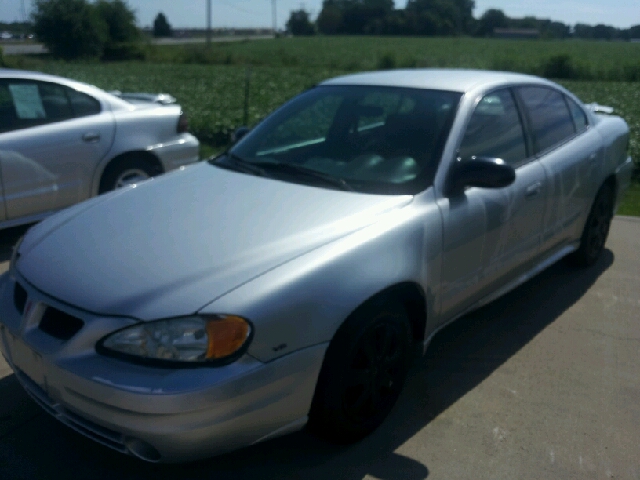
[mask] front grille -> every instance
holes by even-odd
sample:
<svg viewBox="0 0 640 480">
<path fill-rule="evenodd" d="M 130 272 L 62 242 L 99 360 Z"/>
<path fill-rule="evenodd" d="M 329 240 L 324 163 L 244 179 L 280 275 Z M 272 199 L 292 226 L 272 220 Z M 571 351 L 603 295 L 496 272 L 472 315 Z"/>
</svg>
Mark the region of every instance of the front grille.
<svg viewBox="0 0 640 480">
<path fill-rule="evenodd" d="M 43 316 L 39 324 L 39 329 L 44 332 L 60 340 L 68 340 L 76 334 L 83 326 L 84 322 L 78 318 L 65 313 L 52 307 L 47 307 Z"/>
<path fill-rule="evenodd" d="M 16 375 L 27 392 L 35 401 L 40 406 L 48 413 L 69 427 L 81 434 L 103 445 L 123 453 L 130 454 L 124 443 L 124 438 L 122 434 L 103 427 L 73 413 L 51 399 L 44 390 L 35 383 L 21 370 L 16 368 Z"/>
<path fill-rule="evenodd" d="M 27 301 L 27 292 L 20 284 L 16 282 L 14 286 L 13 300 L 16 308 L 21 315 L 24 313 L 24 309 Z"/>
</svg>

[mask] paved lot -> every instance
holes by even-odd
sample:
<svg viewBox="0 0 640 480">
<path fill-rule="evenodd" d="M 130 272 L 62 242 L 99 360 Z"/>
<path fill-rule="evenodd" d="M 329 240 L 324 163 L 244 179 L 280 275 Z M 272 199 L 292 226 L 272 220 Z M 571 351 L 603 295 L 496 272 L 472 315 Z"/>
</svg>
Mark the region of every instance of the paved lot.
<svg viewBox="0 0 640 480">
<path fill-rule="evenodd" d="M 607 251 L 596 266 L 582 272 L 561 264 L 555 265 L 527 284 L 490 305 L 454 323 L 435 338 L 426 358 L 415 367 L 397 407 L 380 430 L 360 443 L 346 448 L 328 445 L 303 432 L 206 461 L 180 466 L 150 465 L 116 453 L 82 438 L 43 413 L 23 392 L 4 364 L 0 368 L 0 419 L 0 479 L 166 479 L 318 478 L 406 480 L 431 479 L 640 479 L 640 220 L 619 217 L 614 221 Z M 22 232 L 13 230 L 0 233 L 0 262 L 8 259 L 9 246 Z"/>
</svg>

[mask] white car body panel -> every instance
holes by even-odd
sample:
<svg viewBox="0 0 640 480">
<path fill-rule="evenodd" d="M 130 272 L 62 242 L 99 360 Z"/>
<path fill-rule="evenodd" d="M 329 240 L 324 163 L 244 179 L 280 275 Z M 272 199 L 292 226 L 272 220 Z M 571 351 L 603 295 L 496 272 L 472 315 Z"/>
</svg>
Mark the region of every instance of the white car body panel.
<svg viewBox="0 0 640 480">
<path fill-rule="evenodd" d="M 158 172 L 167 172 L 199 160 L 199 141 L 188 133 L 177 133 L 177 126 L 181 111 L 179 104 L 164 105 L 156 103 L 129 103 L 92 86 L 62 78 L 38 73 L 0 69 L 0 82 L 39 82 L 43 84 L 59 85 L 88 95 L 100 103 L 100 113 L 52 122 L 20 129 L 0 132 L 0 228 L 34 221 L 98 194 L 103 173 L 108 164 L 122 155 L 143 154 L 158 164 Z"/>
</svg>

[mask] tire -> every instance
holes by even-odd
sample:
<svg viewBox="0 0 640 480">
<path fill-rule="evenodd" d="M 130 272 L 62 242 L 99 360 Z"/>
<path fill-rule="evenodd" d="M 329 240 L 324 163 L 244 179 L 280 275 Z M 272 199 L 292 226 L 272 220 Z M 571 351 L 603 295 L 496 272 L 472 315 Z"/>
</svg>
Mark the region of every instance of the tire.
<svg viewBox="0 0 640 480">
<path fill-rule="evenodd" d="M 399 396 L 407 374 L 412 356 L 412 341 L 410 323 L 403 307 L 399 305 L 372 304 L 351 316 L 339 329 L 328 347 L 317 385 L 309 416 L 309 428 L 319 436 L 332 442 L 344 444 L 358 441 L 376 429 L 389 414 Z"/>
<path fill-rule="evenodd" d="M 603 250 L 609 231 L 611 222 L 613 217 L 614 199 L 614 192 L 611 184 L 604 184 L 598 192 L 594 201 L 585 225 L 581 238 L 579 249 L 567 257 L 570 263 L 576 266 L 583 267 L 587 267 L 593 265 L 599 258 Z"/>
<path fill-rule="evenodd" d="M 104 171 L 101 179 L 99 193 L 101 194 L 113 190 L 148 179 L 161 173 L 161 170 L 151 161 L 142 156 L 128 155 L 115 160 L 108 164 Z"/>
</svg>

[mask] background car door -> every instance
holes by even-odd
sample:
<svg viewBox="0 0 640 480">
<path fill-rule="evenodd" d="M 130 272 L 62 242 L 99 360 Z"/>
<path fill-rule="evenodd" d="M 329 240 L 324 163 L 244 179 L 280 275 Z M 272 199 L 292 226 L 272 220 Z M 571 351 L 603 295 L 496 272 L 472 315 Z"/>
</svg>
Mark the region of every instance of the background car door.
<svg viewBox="0 0 640 480">
<path fill-rule="evenodd" d="M 443 217 L 444 239 L 440 318 L 445 320 L 460 313 L 494 289 L 515 278 L 531 265 L 539 248 L 544 207 L 545 172 L 540 163 L 531 157 L 522 122 L 511 89 L 502 89 L 482 97 L 468 123 L 459 150 L 461 161 L 474 161 L 473 156 L 500 158 L 516 168 L 516 181 L 508 187 L 499 189 L 469 188 L 461 195 L 440 199 L 439 204 Z"/>
<path fill-rule="evenodd" d="M 109 151 L 116 130 L 111 112 L 103 110 L 98 100 L 67 87 L 53 83 L 21 79 L 2 79 L 0 83 L 0 163 L 4 193 L 6 216 L 8 220 L 66 207 L 90 196 L 92 176 L 99 161 Z"/>
<path fill-rule="evenodd" d="M 597 167 L 603 155 L 600 136 L 595 130 L 587 128 L 587 118 L 584 112 L 575 102 L 560 92 L 546 87 L 528 86 L 517 89 L 530 122 L 536 152 L 549 177 L 549 186 L 547 194 L 548 207 L 544 218 L 542 246 L 544 252 L 579 236 L 597 188 L 598 172 Z"/>
</svg>

